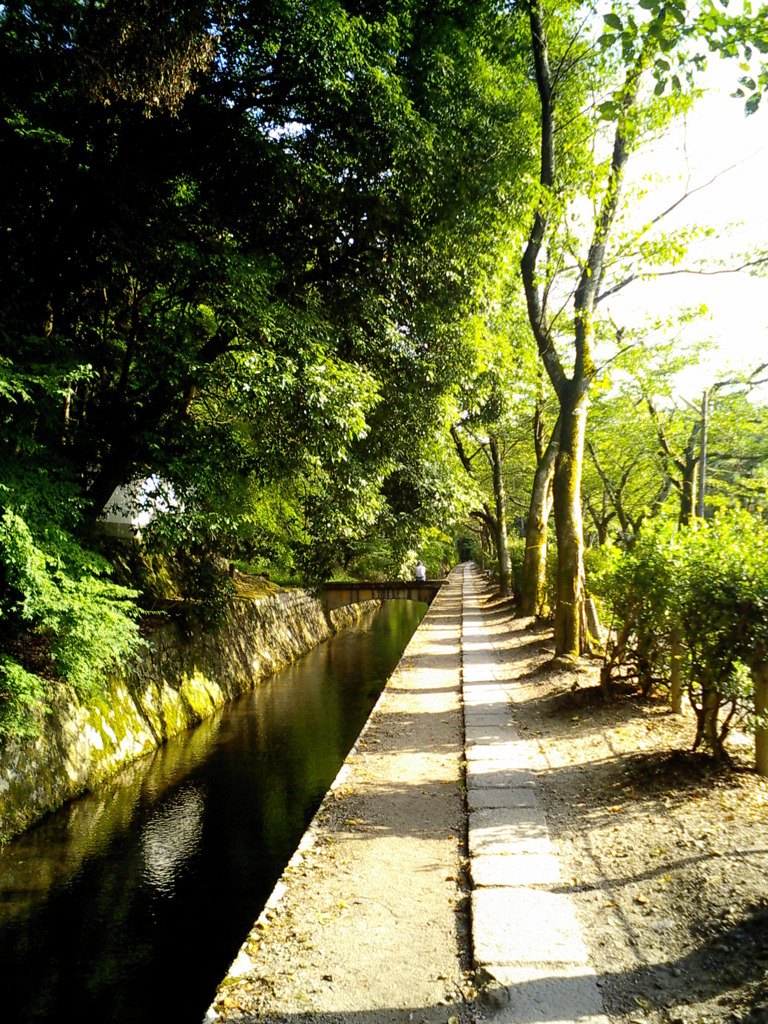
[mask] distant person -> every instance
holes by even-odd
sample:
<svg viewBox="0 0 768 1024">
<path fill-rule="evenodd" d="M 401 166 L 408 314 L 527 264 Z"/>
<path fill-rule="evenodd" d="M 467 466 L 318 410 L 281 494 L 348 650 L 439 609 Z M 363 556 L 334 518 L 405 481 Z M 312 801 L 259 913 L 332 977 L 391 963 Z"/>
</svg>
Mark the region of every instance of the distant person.
<svg viewBox="0 0 768 1024">
<path fill-rule="evenodd" d="M 420 559 L 415 566 L 415 580 L 421 582 L 425 582 L 427 578 L 427 571 L 426 567 Z"/>
</svg>

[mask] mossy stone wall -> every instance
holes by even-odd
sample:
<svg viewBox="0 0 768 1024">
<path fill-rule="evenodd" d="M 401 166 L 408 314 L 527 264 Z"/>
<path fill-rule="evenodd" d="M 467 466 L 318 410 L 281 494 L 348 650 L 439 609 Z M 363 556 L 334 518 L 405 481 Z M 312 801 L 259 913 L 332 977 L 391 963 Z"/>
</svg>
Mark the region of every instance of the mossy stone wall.
<svg viewBox="0 0 768 1024">
<path fill-rule="evenodd" d="M 6 741 L 0 750 L 0 838 L 16 834 L 50 811 L 153 750 L 171 736 L 194 725 L 274 671 L 279 670 L 377 605 L 377 601 L 339 609 L 326 616 L 320 603 L 304 591 L 286 591 L 262 597 L 235 600 L 229 608 L 225 623 L 214 631 L 194 630 L 185 636 L 177 625 L 165 626 L 152 635 L 132 665 L 106 679 L 102 695 L 84 704 L 64 691 L 49 714 L 42 719 L 40 734 L 35 740 Z"/>
</svg>

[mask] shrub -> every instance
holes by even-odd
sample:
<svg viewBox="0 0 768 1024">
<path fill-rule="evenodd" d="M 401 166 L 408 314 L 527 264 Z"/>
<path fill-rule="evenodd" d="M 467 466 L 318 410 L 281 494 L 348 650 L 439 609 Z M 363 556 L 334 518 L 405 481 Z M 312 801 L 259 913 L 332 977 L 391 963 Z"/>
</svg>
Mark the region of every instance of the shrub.
<svg viewBox="0 0 768 1024">
<path fill-rule="evenodd" d="M 606 561 L 603 569 L 592 582 L 612 609 L 615 631 L 603 669 L 605 683 L 620 670 L 636 675 L 643 688 L 668 679 L 672 629 L 681 629 L 691 704 L 698 718 L 694 749 L 703 743 L 718 759 L 725 756 L 724 743 L 735 717 L 745 720 L 751 715 L 752 682 L 749 670 L 768 658 L 768 545 L 764 520 L 739 508 L 719 514 L 711 523 L 697 522 L 679 530 L 667 523 L 649 523 L 631 551 Z"/>
<path fill-rule="evenodd" d="M 735 715 L 748 717 L 752 710 L 752 680 L 748 669 L 765 660 L 768 649 L 768 548 L 765 525 L 761 519 L 740 509 L 719 514 L 711 526 L 695 526 L 683 531 L 683 585 L 675 588 L 675 610 L 690 657 L 690 675 L 689 694 L 697 716 L 696 746 L 703 742 L 718 758 L 724 755 L 723 744 Z M 721 722 L 718 717 L 724 708 L 726 718 Z"/>
<path fill-rule="evenodd" d="M 624 552 L 611 544 L 605 545 L 590 556 L 586 563 L 589 587 L 598 599 L 610 630 L 601 680 L 604 691 L 609 690 L 611 680 L 618 675 L 635 680 L 646 695 L 656 686 L 664 686 L 669 677 L 671 631 L 674 627 L 673 617 L 672 577 L 675 546 L 679 543 L 676 528 L 667 523 L 654 522 L 642 534 L 633 548 Z"/>
<path fill-rule="evenodd" d="M 134 651 L 139 641 L 134 591 L 116 584 L 108 578 L 112 568 L 102 557 L 81 547 L 69 533 L 53 525 L 36 537 L 20 514 L 7 507 L 0 520 L 0 611 L 6 648 L 0 660 L 0 733 L 23 735 L 34 731 L 34 709 L 46 710 L 48 693 L 57 678 L 68 682 L 80 695 L 101 690 L 100 676 L 109 665 Z M 42 638 L 51 665 L 47 680 L 24 664 L 24 647 L 38 645 Z"/>
</svg>

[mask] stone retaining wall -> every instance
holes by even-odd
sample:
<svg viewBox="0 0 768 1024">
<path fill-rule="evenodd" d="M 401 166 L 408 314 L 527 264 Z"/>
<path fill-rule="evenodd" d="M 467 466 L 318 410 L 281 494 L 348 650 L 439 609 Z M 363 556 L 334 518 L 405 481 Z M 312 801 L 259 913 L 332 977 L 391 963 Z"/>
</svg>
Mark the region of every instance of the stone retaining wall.
<svg viewBox="0 0 768 1024">
<path fill-rule="evenodd" d="M 0 839 L 18 833 L 51 810 L 108 777 L 179 732 L 194 725 L 274 671 L 283 667 L 380 604 L 374 601 L 335 610 L 326 616 L 320 603 L 304 591 L 290 591 L 253 599 L 237 599 L 230 607 L 225 625 L 213 632 L 199 630 L 185 636 L 176 624 L 160 628 L 147 642 L 141 654 L 130 667 L 106 680 L 103 695 L 83 705 L 71 694 L 63 694 L 43 721 L 40 734 L 35 740 L 7 741 L 0 750 Z"/>
</svg>

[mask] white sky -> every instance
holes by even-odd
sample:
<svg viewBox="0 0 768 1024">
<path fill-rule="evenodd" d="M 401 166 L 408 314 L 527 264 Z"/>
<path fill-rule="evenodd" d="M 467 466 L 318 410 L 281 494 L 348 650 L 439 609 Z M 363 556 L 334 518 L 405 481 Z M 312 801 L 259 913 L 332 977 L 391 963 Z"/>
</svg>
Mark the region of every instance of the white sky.
<svg viewBox="0 0 768 1024">
<path fill-rule="evenodd" d="M 637 178 L 653 170 L 668 179 L 645 200 L 642 217 L 650 219 L 685 193 L 687 181 L 693 189 L 735 164 L 739 165 L 687 200 L 664 222 L 670 227 L 695 224 L 716 227 L 716 237 L 695 244 L 690 256 L 713 254 L 722 257 L 757 245 L 768 251 L 768 96 L 755 114 L 746 118 L 742 100 L 731 98 L 740 72 L 733 63 L 713 60 L 711 77 L 718 87 L 701 99 L 683 125 L 677 125 L 654 146 L 652 153 L 637 157 L 632 169 Z M 686 328 L 686 338 L 712 338 L 718 345 L 707 366 L 691 377 L 690 386 L 699 390 L 730 370 L 738 370 L 768 361 L 768 274 L 759 278 L 745 273 L 714 276 L 679 275 L 631 285 L 622 293 L 606 303 L 619 323 L 637 323 L 682 306 L 707 305 L 709 316 Z"/>
</svg>

